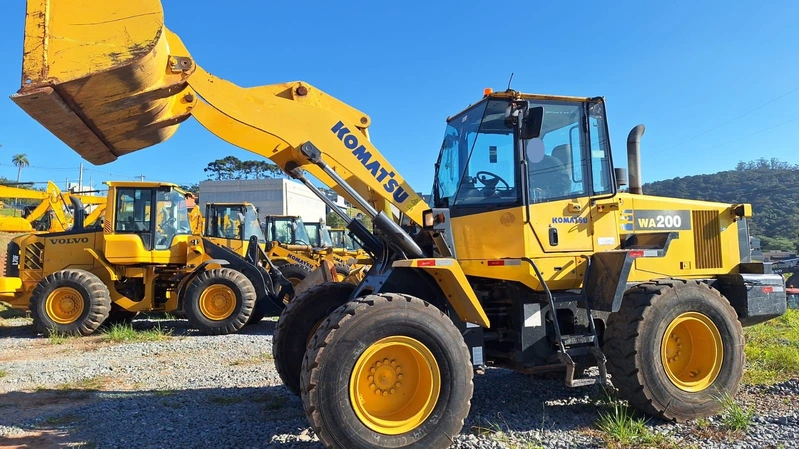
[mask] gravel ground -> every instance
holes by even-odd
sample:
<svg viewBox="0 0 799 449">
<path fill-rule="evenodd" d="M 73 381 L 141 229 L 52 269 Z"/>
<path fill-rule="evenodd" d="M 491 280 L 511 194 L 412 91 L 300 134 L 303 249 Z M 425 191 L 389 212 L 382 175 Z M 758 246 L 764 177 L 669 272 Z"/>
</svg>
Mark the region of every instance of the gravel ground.
<svg viewBox="0 0 799 449">
<path fill-rule="evenodd" d="M 0 322 L 0 449 L 24 447 L 153 448 L 322 448 L 306 421 L 300 400 L 282 386 L 271 359 L 271 340 L 275 322 L 266 320 L 235 335 L 210 337 L 194 334 L 182 320 L 136 319 L 136 329 L 149 329 L 157 324 L 172 330 L 173 337 L 157 342 L 105 343 L 100 335 L 69 339 L 59 345 L 36 335 L 26 319 L 7 319 Z M 567 390 L 561 380 L 542 380 L 500 369 L 490 369 L 475 378 L 475 392 L 471 412 L 461 435 L 457 436 L 451 448 L 593 448 L 607 445 L 594 423 L 606 394 L 597 386 Z M 658 447 L 734 448 L 799 448 L 799 378 L 773 387 L 744 387 L 736 399 L 739 404 L 756 407 L 755 424 L 745 432 L 725 432 L 718 416 L 701 422 L 680 425 L 652 420 L 646 424 L 652 432 L 663 435 Z"/>
</svg>

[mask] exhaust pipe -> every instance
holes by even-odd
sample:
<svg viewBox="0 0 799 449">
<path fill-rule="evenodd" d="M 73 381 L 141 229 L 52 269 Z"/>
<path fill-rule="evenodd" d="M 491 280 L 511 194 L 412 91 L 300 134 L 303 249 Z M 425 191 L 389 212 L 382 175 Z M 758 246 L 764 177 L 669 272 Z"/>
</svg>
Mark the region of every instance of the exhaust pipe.
<svg viewBox="0 0 799 449">
<path fill-rule="evenodd" d="M 645 131 L 645 125 L 639 124 L 630 131 L 627 141 L 628 171 L 629 181 L 629 192 L 632 194 L 643 194 L 642 189 L 641 169 L 640 150 L 640 140 Z"/>
</svg>

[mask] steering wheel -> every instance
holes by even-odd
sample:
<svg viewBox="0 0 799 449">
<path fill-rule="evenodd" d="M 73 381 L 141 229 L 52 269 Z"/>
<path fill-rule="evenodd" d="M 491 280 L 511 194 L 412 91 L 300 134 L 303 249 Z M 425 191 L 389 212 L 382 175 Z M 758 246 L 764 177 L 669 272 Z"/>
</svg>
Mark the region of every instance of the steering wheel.
<svg viewBox="0 0 799 449">
<path fill-rule="evenodd" d="M 498 175 L 491 172 L 485 171 L 478 171 L 475 175 L 475 179 L 481 183 L 485 186 L 490 189 L 494 189 L 500 181 L 502 183 L 505 185 L 505 190 L 511 190 L 508 182 Z"/>
<path fill-rule="evenodd" d="M 162 225 L 162 229 L 164 230 L 167 235 L 174 234 L 177 232 L 177 228 L 175 224 L 176 222 L 176 218 L 172 217 L 166 220 Z"/>
</svg>

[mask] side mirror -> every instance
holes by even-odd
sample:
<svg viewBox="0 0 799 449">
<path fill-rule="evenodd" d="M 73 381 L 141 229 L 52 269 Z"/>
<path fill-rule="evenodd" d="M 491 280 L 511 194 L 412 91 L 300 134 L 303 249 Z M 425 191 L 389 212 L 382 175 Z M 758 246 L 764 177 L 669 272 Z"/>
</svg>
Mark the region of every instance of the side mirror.
<svg viewBox="0 0 799 449">
<path fill-rule="evenodd" d="M 543 106 L 537 106 L 526 110 L 522 124 L 521 135 L 522 140 L 529 140 L 540 136 L 542 127 L 544 111 Z"/>
</svg>

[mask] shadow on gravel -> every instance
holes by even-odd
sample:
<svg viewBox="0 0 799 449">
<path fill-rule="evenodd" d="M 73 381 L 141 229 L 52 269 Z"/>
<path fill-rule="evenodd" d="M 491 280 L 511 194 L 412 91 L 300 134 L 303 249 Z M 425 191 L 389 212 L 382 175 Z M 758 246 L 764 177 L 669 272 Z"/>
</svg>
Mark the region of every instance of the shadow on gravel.
<svg viewBox="0 0 799 449">
<path fill-rule="evenodd" d="M 79 447 L 116 448 L 146 447 L 151 448 L 193 448 L 226 447 L 263 448 L 293 447 L 299 449 L 322 448 L 321 444 L 311 441 L 301 401 L 282 386 L 270 386 L 259 388 L 234 388 L 140 391 L 42 390 L 0 394 L 0 432 L 4 426 L 22 429 L 26 433 L 0 438 L 0 448 L 23 447 L 60 447 L 75 445 Z"/>
<path fill-rule="evenodd" d="M 474 379 L 474 394 L 472 400 L 472 412 L 466 420 L 464 432 L 480 433 L 489 430 L 524 432 L 555 430 L 559 431 L 584 430 L 591 428 L 598 417 L 600 407 L 596 404 L 606 398 L 603 389 L 596 385 L 578 388 L 567 388 L 562 378 L 547 379 L 537 378 L 503 369 L 487 369 L 484 375 L 476 375 Z"/>
</svg>

